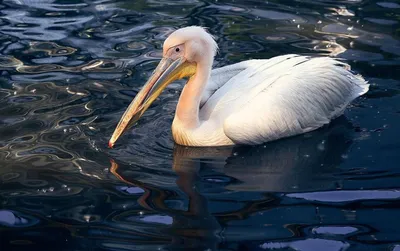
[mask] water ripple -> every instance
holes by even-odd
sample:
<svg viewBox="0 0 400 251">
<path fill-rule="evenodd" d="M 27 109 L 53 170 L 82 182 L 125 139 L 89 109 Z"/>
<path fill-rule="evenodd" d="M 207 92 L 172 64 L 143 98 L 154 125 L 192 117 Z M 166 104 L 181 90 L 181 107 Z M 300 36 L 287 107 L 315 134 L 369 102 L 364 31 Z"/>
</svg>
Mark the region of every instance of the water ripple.
<svg viewBox="0 0 400 251">
<path fill-rule="evenodd" d="M 360 191 L 359 190 L 355 191 L 332 191 L 320 192 L 297 194 L 295 193 L 286 195 L 291 198 L 303 199 L 312 201 L 325 202 L 335 203 L 346 202 L 350 202 L 360 200 L 364 201 L 365 200 L 396 200 L 400 198 L 400 191 L 396 190 L 364 190 Z"/>
<path fill-rule="evenodd" d="M 261 250 L 290 249 L 303 250 L 398 249 L 398 187 L 400 175 L 398 168 L 400 96 L 398 20 L 398 3 L 394 1 L 365 1 L 361 0 L 319 1 L 206 1 L 110 1 L 5 0 L 0 5 L 0 206 L 1 246 L 11 250 L 20 247 L 38 249 L 49 246 L 61 250 L 96 248 L 126 250 L 185 250 L 191 248 L 198 250 Z M 355 71 L 363 75 L 371 85 L 370 92 L 353 103 L 341 118 L 323 129 L 293 138 L 252 147 L 191 148 L 174 145 L 170 127 L 184 80 L 171 84 L 137 123 L 117 143 L 114 149 L 107 149 L 107 143 L 121 115 L 145 82 L 162 56 L 161 48 L 164 41 L 175 29 L 188 25 L 202 25 L 215 35 L 220 48 L 215 60 L 216 67 L 249 59 L 266 58 L 289 53 L 338 57 L 347 60 Z"/>
</svg>

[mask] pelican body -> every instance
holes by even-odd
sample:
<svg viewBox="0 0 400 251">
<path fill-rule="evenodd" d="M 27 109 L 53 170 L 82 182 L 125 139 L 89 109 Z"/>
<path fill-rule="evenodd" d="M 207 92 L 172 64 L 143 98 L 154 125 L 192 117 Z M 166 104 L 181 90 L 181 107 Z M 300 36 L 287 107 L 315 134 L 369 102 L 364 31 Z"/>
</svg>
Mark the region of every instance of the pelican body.
<svg viewBox="0 0 400 251">
<path fill-rule="evenodd" d="M 163 57 L 153 74 L 132 102 L 123 115 L 109 142 L 110 148 L 127 128 L 131 127 L 142 115 L 154 100 L 159 96 L 166 86 L 177 79 L 189 78 L 180 96 L 172 126 L 172 135 L 177 144 L 188 146 L 218 146 L 240 144 L 254 145 L 311 131 L 321 127 L 342 114 L 349 103 L 369 90 L 369 85 L 361 76 L 353 74 L 347 64 L 330 57 L 311 57 L 292 54 L 274 57 L 270 59 L 250 60 L 212 70 L 213 61 L 218 48 L 214 38 L 201 27 L 192 26 L 176 30 L 166 39 L 163 46 Z"/>
</svg>

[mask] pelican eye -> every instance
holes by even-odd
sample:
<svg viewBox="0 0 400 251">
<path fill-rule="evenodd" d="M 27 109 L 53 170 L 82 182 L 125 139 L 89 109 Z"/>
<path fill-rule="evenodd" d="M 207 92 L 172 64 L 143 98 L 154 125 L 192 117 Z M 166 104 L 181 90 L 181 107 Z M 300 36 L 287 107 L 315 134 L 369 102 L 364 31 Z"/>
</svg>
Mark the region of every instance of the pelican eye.
<svg viewBox="0 0 400 251">
<path fill-rule="evenodd" d="M 181 50 L 178 48 L 176 48 L 175 51 L 178 52 Z"/>
</svg>

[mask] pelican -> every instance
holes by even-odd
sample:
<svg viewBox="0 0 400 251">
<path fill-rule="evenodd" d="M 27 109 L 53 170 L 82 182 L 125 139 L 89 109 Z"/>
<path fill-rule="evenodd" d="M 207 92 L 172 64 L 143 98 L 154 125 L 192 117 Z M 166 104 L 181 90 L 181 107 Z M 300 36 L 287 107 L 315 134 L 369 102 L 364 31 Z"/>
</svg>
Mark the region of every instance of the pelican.
<svg viewBox="0 0 400 251">
<path fill-rule="evenodd" d="M 312 131 L 325 125 L 342 114 L 349 103 L 369 90 L 369 85 L 362 77 L 351 72 L 349 65 L 336 59 L 327 57 L 314 57 L 291 54 L 265 59 L 249 60 L 212 70 L 213 61 L 219 47 L 213 37 L 202 27 L 192 26 L 175 30 L 163 43 L 163 57 L 152 75 L 128 107 L 118 124 L 109 142 L 109 147 L 112 148 L 119 137 L 138 120 L 151 104 L 171 82 L 184 78 L 189 78 L 181 93 L 172 125 L 173 139 L 177 144 L 187 146 L 219 146 L 240 144 L 255 145 Z"/>
</svg>

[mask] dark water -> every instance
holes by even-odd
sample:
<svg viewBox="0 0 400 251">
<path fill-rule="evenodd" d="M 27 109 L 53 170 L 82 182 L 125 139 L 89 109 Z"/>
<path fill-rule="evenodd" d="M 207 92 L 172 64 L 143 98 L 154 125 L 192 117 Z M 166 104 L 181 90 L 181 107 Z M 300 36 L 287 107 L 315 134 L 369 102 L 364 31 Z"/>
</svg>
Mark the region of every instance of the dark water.
<svg viewBox="0 0 400 251">
<path fill-rule="evenodd" d="M 393 0 L 240 1 L 172 1 L 128 0 L 124 1 L 22 0 L 4 0 L 0 5 L 0 226 L 1 250 L 312 250 L 336 251 L 343 250 L 400 250 L 400 72 L 400 2 Z M 353 103 L 343 116 L 326 128 L 301 136 L 254 147 L 218 148 L 189 148 L 174 146 L 171 136 L 170 125 L 183 81 L 171 85 L 146 113 L 138 126 L 125 135 L 113 150 L 106 148 L 107 142 L 122 113 L 158 62 L 163 41 L 172 30 L 189 25 L 205 25 L 217 38 L 220 50 L 214 66 L 221 66 L 252 58 L 266 58 L 287 53 L 322 54 L 344 58 L 372 84 L 370 92 Z"/>
</svg>

